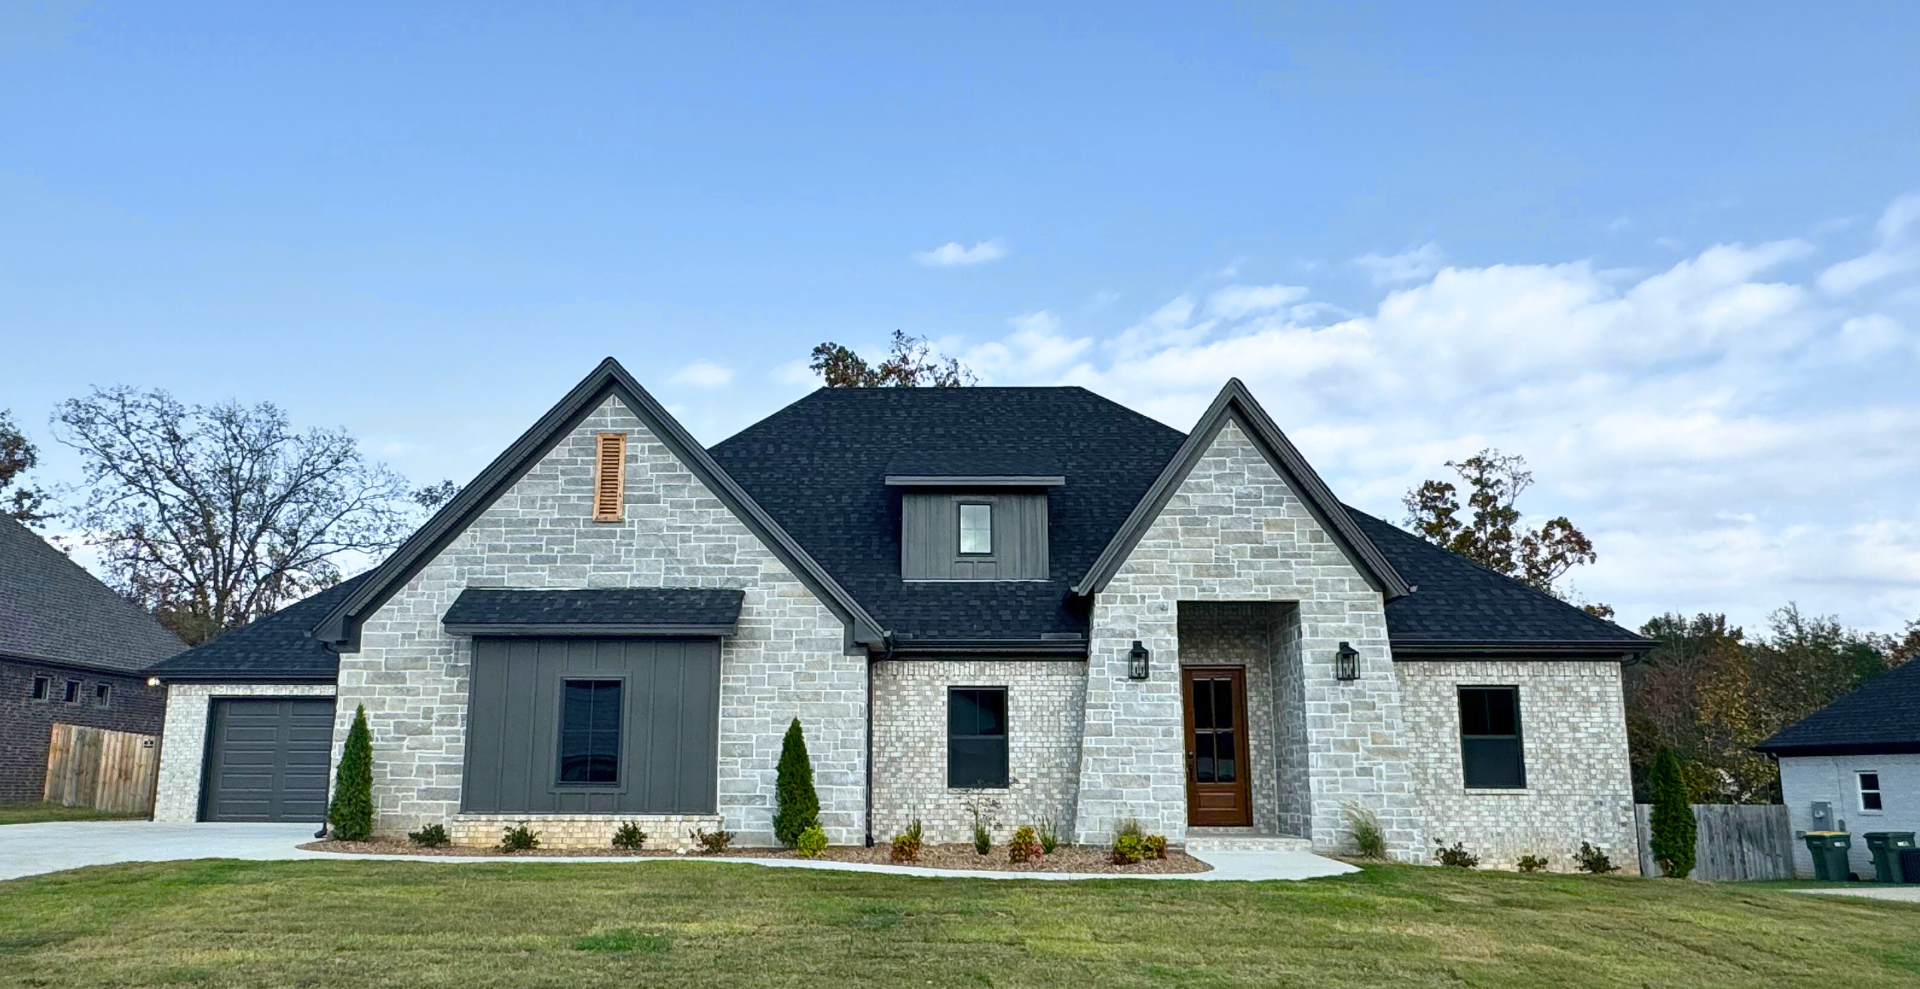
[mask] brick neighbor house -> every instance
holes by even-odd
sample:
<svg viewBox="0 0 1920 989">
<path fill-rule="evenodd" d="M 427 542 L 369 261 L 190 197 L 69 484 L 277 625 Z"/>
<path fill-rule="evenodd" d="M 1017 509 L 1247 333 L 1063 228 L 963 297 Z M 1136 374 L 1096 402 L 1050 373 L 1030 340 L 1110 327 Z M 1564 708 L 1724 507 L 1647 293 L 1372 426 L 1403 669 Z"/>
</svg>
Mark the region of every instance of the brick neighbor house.
<svg viewBox="0 0 1920 989">
<path fill-rule="evenodd" d="M 146 611 L 124 599 L 58 550 L 11 518 L 0 517 L 0 803 L 39 801 L 42 797 L 52 725 L 62 723 L 149 734 L 159 734 L 165 700 L 161 687 L 148 687 L 144 668 L 187 647 Z"/>
<path fill-rule="evenodd" d="M 821 389 L 711 448 L 703 448 L 611 358 L 587 377 L 376 570 L 155 668 L 170 694 L 158 819 L 321 819 L 330 767 L 357 707 L 365 706 L 373 732 L 376 828 L 390 834 L 441 821 L 460 842 L 493 843 L 503 822 L 532 821 L 550 843 L 603 844 L 622 820 L 682 842 L 689 827 L 728 828 L 746 845 L 772 844 L 775 762 L 790 719 L 805 727 L 826 831 L 834 843 L 885 840 L 917 816 L 933 841 L 963 840 L 980 808 L 1003 839 L 1015 825 L 1051 821 L 1078 841 L 1103 842 L 1129 816 L 1171 840 L 1342 847 L 1349 810 L 1376 815 L 1396 858 L 1425 861 L 1434 840 L 1462 841 L 1493 864 L 1542 853 L 1564 868 L 1582 841 L 1636 861 L 1619 664 L 1649 642 L 1340 503 L 1238 380 L 1230 382 L 1188 435 L 1079 388 Z"/>
</svg>

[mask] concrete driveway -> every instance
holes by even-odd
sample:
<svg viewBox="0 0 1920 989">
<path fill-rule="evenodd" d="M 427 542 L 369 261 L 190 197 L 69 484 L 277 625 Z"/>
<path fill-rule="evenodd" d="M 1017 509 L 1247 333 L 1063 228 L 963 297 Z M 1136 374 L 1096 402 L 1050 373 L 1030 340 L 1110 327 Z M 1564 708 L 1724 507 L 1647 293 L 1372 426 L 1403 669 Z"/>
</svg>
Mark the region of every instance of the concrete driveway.
<svg viewBox="0 0 1920 989">
<path fill-rule="evenodd" d="M 1900 902 L 1920 903 L 1920 885 L 1885 885 L 1866 883 L 1857 883 L 1842 887 L 1823 887 L 1791 890 L 1795 892 L 1807 894 L 1857 897 Z"/>
<path fill-rule="evenodd" d="M 93 865 L 214 858 L 278 860 L 359 858 L 432 862 L 450 865 L 504 861 L 606 864 L 624 861 L 662 861 L 657 857 L 644 858 L 515 856 L 511 859 L 471 857 L 370 855 L 354 856 L 301 850 L 296 846 L 313 840 L 314 824 L 247 824 L 213 823 L 175 825 L 136 821 L 42 823 L 0 826 L 0 881 Z M 1186 874 L 1147 874 L 1128 879 L 1240 881 L 1299 880 L 1359 871 L 1354 866 L 1301 851 L 1198 851 L 1193 856 L 1214 866 L 1213 872 Z M 916 867 L 767 858 L 729 857 L 706 860 L 718 864 L 741 864 L 965 878 L 1051 880 L 1120 878 L 1109 874 L 1038 873 L 936 870 Z"/>
</svg>

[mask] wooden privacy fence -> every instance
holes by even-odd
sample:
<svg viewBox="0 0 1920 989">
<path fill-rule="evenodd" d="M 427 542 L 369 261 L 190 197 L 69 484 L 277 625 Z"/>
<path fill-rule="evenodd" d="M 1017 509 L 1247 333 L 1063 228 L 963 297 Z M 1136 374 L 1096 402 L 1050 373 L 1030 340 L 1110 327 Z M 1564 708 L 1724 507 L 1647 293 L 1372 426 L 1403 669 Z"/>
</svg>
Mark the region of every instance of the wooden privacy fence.
<svg viewBox="0 0 1920 989">
<path fill-rule="evenodd" d="M 1697 826 L 1696 865 L 1689 878 L 1704 881 L 1731 881 L 1794 878 L 1793 853 L 1794 840 L 1785 805 L 1707 805 L 1691 805 Z M 1651 849 L 1650 804 L 1635 805 L 1641 874 L 1654 877 L 1661 874 L 1653 859 Z"/>
<path fill-rule="evenodd" d="M 57 723 L 52 726 L 43 800 L 68 806 L 89 806 L 104 811 L 120 813 L 151 813 L 154 804 L 159 758 L 158 736 Z"/>
</svg>

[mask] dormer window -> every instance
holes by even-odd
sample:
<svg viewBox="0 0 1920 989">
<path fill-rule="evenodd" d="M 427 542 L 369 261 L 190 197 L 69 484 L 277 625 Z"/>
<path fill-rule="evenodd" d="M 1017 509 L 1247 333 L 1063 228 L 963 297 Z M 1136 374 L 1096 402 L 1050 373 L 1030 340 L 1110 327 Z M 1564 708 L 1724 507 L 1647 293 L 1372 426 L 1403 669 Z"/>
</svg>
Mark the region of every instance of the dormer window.
<svg viewBox="0 0 1920 989">
<path fill-rule="evenodd" d="M 991 503 L 962 502 L 958 506 L 958 553 L 964 556 L 990 556 L 993 552 L 993 507 Z"/>
</svg>

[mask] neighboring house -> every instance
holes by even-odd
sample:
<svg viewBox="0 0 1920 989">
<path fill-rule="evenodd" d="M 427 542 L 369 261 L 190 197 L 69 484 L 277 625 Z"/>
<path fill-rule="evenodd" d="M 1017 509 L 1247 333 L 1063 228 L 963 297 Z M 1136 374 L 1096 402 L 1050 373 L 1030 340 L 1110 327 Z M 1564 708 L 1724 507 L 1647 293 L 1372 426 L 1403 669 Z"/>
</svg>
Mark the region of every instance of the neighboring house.
<svg viewBox="0 0 1920 989">
<path fill-rule="evenodd" d="M 52 724 L 63 723 L 151 734 L 161 731 L 164 691 L 147 685 L 145 668 L 187 647 L 150 614 L 121 597 L 64 554 L 11 518 L 0 517 L 0 802 L 38 801 L 43 793 Z"/>
<path fill-rule="evenodd" d="M 1849 858 L 1854 872 L 1870 879 L 1875 873 L 1862 833 L 1878 831 L 1920 832 L 1920 662 L 1911 661 L 1878 677 L 1754 747 L 1777 758 L 1782 792 L 1796 838 L 1808 830 L 1844 830 L 1854 834 Z M 1812 876 L 1813 864 L 1803 842 L 1794 842 L 1795 872 Z"/>
<path fill-rule="evenodd" d="M 618 821 L 636 820 L 659 840 L 684 843 L 686 829 L 726 827 L 745 845 L 771 844 L 775 769 L 784 729 L 797 716 L 806 731 L 826 833 L 834 843 L 885 840 L 917 816 L 933 841 L 965 840 L 977 808 L 1002 838 L 1016 825 L 1052 820 L 1077 841 L 1102 842 L 1128 817 L 1177 844 L 1198 836 L 1279 836 L 1326 849 L 1345 844 L 1349 809 L 1374 813 L 1396 858 L 1426 861 L 1434 840 L 1462 841 L 1494 863 L 1542 853 L 1564 868 L 1584 840 L 1629 863 L 1636 855 L 1619 664 L 1649 642 L 1339 503 L 1238 381 L 1229 382 L 1189 436 L 1079 388 L 823 389 L 705 450 L 612 359 L 595 370 L 375 571 L 274 616 L 212 644 L 159 665 L 171 696 L 159 819 L 320 818 L 322 745 L 336 756 L 357 706 L 372 725 L 377 829 L 388 834 L 443 821 L 459 842 L 494 843 L 504 822 L 530 821 L 551 842 L 604 844 Z M 262 764 L 274 767 L 273 800 L 227 801 Z"/>
</svg>

